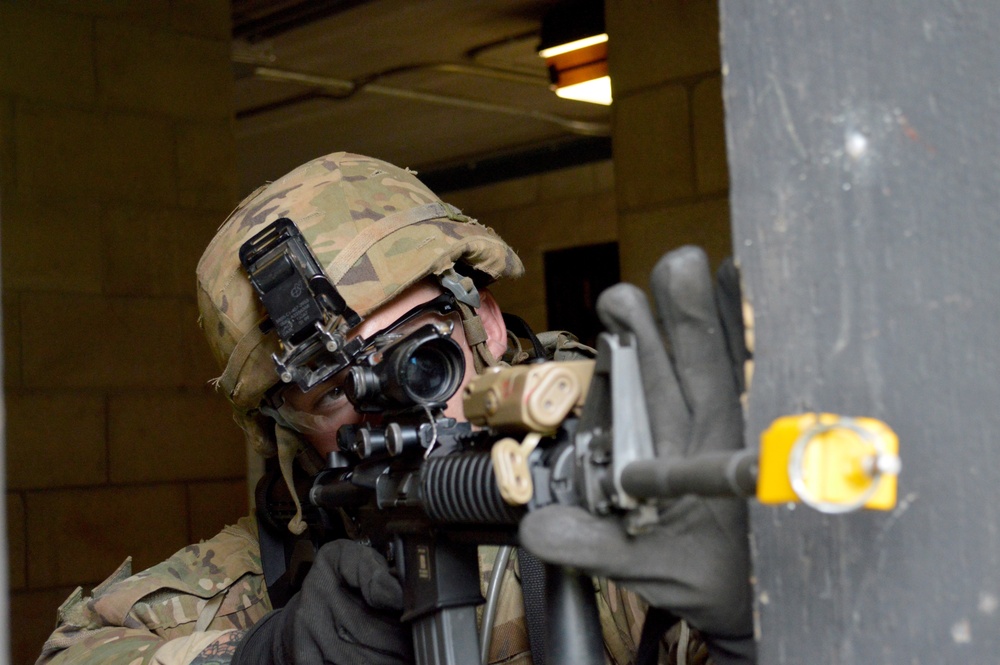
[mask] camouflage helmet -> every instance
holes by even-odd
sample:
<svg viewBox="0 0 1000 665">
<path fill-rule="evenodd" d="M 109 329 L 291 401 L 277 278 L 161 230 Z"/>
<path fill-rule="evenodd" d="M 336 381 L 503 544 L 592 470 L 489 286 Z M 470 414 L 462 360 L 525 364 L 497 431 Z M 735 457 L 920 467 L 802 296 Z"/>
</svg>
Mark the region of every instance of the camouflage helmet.
<svg viewBox="0 0 1000 665">
<path fill-rule="evenodd" d="M 284 216 L 294 221 L 329 278 L 352 309 L 363 318 L 423 278 L 447 274 L 457 263 L 466 266 L 459 271 L 481 277 L 480 285 L 502 277 L 517 277 L 523 273 L 523 265 L 512 249 L 496 233 L 443 202 L 409 171 L 370 157 L 338 152 L 311 161 L 247 196 L 221 226 L 198 263 L 197 271 L 200 323 L 223 373 L 215 382 L 231 402 L 252 443 L 263 452 L 274 449 L 253 432 L 260 400 L 279 380 L 271 355 L 279 350 L 277 335 L 260 333 L 259 325 L 267 316 L 239 260 L 239 248 L 266 225 Z"/>
</svg>

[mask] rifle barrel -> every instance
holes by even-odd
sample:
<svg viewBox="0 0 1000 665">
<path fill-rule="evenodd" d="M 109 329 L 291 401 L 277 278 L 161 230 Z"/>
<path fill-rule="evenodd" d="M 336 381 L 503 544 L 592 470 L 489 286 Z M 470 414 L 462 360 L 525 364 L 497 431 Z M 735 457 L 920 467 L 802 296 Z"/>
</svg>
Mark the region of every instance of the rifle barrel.
<svg viewBox="0 0 1000 665">
<path fill-rule="evenodd" d="M 629 464 L 622 470 L 621 481 L 622 488 L 630 495 L 636 498 L 674 498 L 689 494 L 708 496 L 748 497 L 756 494 L 757 476 L 757 453 L 747 450 L 705 453 L 688 459 L 658 459 L 638 461 Z"/>
</svg>

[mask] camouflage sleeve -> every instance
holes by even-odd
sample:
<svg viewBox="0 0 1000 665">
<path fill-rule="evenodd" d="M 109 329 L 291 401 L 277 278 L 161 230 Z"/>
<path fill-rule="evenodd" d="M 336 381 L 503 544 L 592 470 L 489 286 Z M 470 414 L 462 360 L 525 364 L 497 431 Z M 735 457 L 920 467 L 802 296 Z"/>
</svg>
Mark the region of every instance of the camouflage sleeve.
<svg viewBox="0 0 1000 665">
<path fill-rule="evenodd" d="M 606 650 L 612 664 L 617 665 L 628 665 L 633 662 L 638 649 L 648 606 L 646 602 L 636 594 L 610 580 L 596 580 L 598 591 L 598 604 Z M 683 621 L 679 621 L 667 630 L 660 640 L 658 660 L 658 665 L 676 665 L 681 662 L 687 665 L 714 665 L 709 658 L 707 648 L 700 634 Z"/>
<path fill-rule="evenodd" d="M 643 624 L 648 606 L 641 598 L 609 580 L 600 579 L 595 581 L 597 586 L 597 601 L 605 647 L 610 657 L 610 662 L 616 665 L 625 665 L 633 662 L 640 639 Z"/>
<path fill-rule="evenodd" d="M 211 663 L 230 663 L 232 651 L 227 651 L 227 656 L 220 658 L 217 643 L 228 644 L 235 637 L 241 636 L 243 631 L 208 631 L 193 633 L 189 636 L 165 640 L 147 630 L 118 627 L 97 629 L 80 635 L 71 647 L 55 652 L 43 653 L 36 665 L 141 665 L 207 665 Z"/>
<path fill-rule="evenodd" d="M 595 579 L 595 588 L 605 650 L 605 662 L 609 665 L 630 665 L 634 663 L 648 606 L 638 595 L 609 580 Z M 503 578 L 488 662 L 492 665 L 531 665 L 530 647 L 525 617 L 519 569 L 516 557 L 512 555 Z M 707 650 L 697 631 L 680 622 L 667 631 L 661 640 L 658 664 L 663 665 L 713 665 L 708 659 Z M 497 553 L 497 547 L 480 547 L 481 590 L 485 594 Z"/>
<path fill-rule="evenodd" d="M 143 665 L 149 663 L 160 665 L 203 665 L 228 662 L 235 644 L 242 633 L 271 609 L 262 575 L 255 524 L 248 517 L 209 540 L 182 549 L 166 561 L 135 575 L 131 575 L 131 561 L 127 560 L 109 579 L 94 588 L 92 596 L 85 596 L 79 588 L 59 608 L 57 629 L 46 642 L 36 665 L 97 664 Z"/>
<path fill-rule="evenodd" d="M 505 665 L 528 665 L 532 663 L 519 573 L 516 563 L 516 557 L 511 556 L 503 576 L 491 640 L 488 662 L 492 665 L 503 663 Z M 489 582 L 499 549 L 494 546 L 479 547 L 480 580 L 481 592 L 486 595 Z"/>
</svg>

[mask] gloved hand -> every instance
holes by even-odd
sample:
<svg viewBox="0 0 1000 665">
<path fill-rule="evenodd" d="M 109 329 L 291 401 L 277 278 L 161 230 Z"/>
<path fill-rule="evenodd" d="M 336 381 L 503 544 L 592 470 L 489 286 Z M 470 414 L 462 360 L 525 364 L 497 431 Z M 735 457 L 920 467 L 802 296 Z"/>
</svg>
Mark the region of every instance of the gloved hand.
<svg viewBox="0 0 1000 665">
<path fill-rule="evenodd" d="M 646 533 L 630 537 L 619 518 L 594 516 L 582 508 L 556 505 L 530 512 L 520 525 L 520 543 L 543 560 L 622 582 L 653 605 L 684 618 L 703 633 L 716 664 L 755 663 L 752 630 L 746 500 L 686 495 L 661 509 L 659 523 Z M 734 267 L 720 271 L 721 286 L 717 303 L 705 254 L 699 249 L 687 246 L 664 256 L 653 270 L 652 285 L 670 353 L 666 351 L 643 292 L 633 285 L 621 284 L 607 290 L 598 301 L 598 312 L 610 332 L 635 332 L 652 432 L 659 458 L 681 458 L 705 452 L 737 450 L 743 448 L 743 427 L 739 393 L 745 349 L 742 337 L 739 290 Z"/>
<path fill-rule="evenodd" d="M 232 662 L 236 665 L 285 665 L 319 663 L 346 665 L 361 663 L 376 665 L 396 665 L 414 661 L 410 626 L 399 622 L 404 602 L 401 585 L 391 573 L 384 558 L 372 548 L 349 540 L 336 540 L 321 546 L 300 590 L 284 608 L 269 613 L 248 632 L 237 648 Z"/>
</svg>

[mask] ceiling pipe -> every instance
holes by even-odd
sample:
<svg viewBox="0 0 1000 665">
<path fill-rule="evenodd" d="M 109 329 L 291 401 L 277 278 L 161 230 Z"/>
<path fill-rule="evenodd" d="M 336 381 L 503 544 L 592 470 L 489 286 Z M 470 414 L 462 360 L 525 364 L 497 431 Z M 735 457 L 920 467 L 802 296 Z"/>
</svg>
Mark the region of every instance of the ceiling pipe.
<svg viewBox="0 0 1000 665">
<path fill-rule="evenodd" d="M 610 125 L 606 123 L 578 120 L 546 112 L 434 93 L 429 93 L 368 82 L 359 84 L 348 80 L 299 72 L 266 66 L 253 66 L 251 72 L 254 77 L 263 80 L 304 85 L 314 87 L 331 94 L 301 95 L 261 107 L 247 109 L 236 114 L 238 120 L 317 97 L 338 99 L 348 97 L 361 91 L 391 97 L 497 114 L 526 118 L 557 125 L 570 132 L 585 136 L 610 136 Z M 443 64 L 418 66 L 410 69 L 434 68 L 439 70 L 474 75 L 498 77 L 530 83 L 537 83 L 537 77 L 501 72 L 488 68 L 466 65 Z"/>
</svg>

